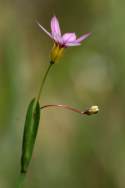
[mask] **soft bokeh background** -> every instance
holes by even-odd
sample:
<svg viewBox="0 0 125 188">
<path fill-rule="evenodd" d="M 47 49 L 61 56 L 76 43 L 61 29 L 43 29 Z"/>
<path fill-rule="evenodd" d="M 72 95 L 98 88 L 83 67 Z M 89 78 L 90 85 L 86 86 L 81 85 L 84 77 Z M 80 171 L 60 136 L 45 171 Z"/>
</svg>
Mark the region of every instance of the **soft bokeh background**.
<svg viewBox="0 0 125 188">
<path fill-rule="evenodd" d="M 100 109 L 100 113 L 94 116 L 84 117 L 74 113 L 59 109 L 47 110 L 41 113 L 41 120 L 36 144 L 32 160 L 24 187 L 37 188 L 121 188 L 125 187 L 125 105 L 125 25 L 124 21 L 125 13 L 125 0 L 73 0 L 45 0 L 47 1 L 39 0 L 20 0 L 0 0 L 0 188 L 9 188 L 15 187 L 18 178 L 21 152 L 21 144 L 25 115 L 28 103 L 37 93 L 41 78 L 48 64 L 49 59 L 48 55 L 52 46 L 52 41 L 38 27 L 35 22 L 36 19 L 49 30 L 51 17 L 55 14 L 59 18 L 63 32 L 74 31 L 80 35 L 89 31 L 93 32 L 92 36 L 84 42 L 82 46 L 67 49 L 63 58 L 60 62 L 54 66 L 49 75 L 40 104 L 58 103 L 67 104 L 82 109 L 95 104 L 99 105 Z"/>
</svg>

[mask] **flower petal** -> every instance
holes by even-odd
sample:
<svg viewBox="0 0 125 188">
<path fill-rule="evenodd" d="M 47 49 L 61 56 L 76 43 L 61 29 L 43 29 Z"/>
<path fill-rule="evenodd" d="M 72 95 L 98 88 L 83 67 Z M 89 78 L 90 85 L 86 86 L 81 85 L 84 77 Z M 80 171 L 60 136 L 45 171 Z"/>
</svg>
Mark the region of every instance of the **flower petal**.
<svg viewBox="0 0 125 188">
<path fill-rule="evenodd" d="M 37 25 L 47 34 L 50 38 L 53 38 L 51 34 L 41 25 L 40 24 L 40 23 L 36 21 Z"/>
<path fill-rule="evenodd" d="M 77 42 L 73 42 L 71 43 L 66 43 L 65 46 L 68 47 L 73 46 L 77 46 L 81 45 L 81 44 Z"/>
<path fill-rule="evenodd" d="M 52 36 L 55 36 L 53 35 L 58 34 L 60 37 L 61 35 L 61 33 L 59 23 L 57 18 L 56 17 L 55 15 L 51 20 L 51 28 Z"/>
<path fill-rule="evenodd" d="M 57 34 L 54 34 L 53 37 L 54 41 L 58 43 L 60 45 L 64 44 L 63 43 L 63 40 L 61 36 Z"/>
<path fill-rule="evenodd" d="M 80 43 L 81 42 L 91 35 L 91 33 L 87 33 L 83 35 L 76 40 L 76 42 Z"/>
<path fill-rule="evenodd" d="M 63 42 L 66 43 L 64 44 L 76 41 L 76 37 L 75 33 L 65 33 L 62 38 L 63 38 Z"/>
</svg>

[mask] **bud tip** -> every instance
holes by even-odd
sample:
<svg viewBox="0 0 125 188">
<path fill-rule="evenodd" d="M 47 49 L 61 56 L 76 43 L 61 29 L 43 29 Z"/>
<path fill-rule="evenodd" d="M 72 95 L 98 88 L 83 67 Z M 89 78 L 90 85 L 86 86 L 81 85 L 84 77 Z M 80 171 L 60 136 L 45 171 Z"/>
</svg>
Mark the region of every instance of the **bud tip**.
<svg viewBox="0 0 125 188">
<path fill-rule="evenodd" d="M 99 107 L 96 105 L 94 105 L 89 108 L 89 109 L 85 111 L 85 114 L 90 115 L 95 114 L 99 112 Z"/>
</svg>

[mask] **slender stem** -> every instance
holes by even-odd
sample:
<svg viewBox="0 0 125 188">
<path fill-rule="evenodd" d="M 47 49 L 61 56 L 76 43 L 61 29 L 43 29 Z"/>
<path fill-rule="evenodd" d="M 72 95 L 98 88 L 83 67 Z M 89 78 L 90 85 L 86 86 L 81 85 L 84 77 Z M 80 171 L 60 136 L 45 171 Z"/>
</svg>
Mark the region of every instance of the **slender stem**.
<svg viewBox="0 0 125 188">
<path fill-rule="evenodd" d="M 22 188 L 23 186 L 26 175 L 27 174 L 20 174 L 19 177 L 19 179 L 18 179 L 16 188 Z"/>
<path fill-rule="evenodd" d="M 51 62 L 47 69 L 45 73 L 42 81 L 40 87 L 38 94 L 36 98 L 36 101 L 39 101 L 43 88 L 48 74 L 50 69 L 51 68 L 53 64 Z"/>
<path fill-rule="evenodd" d="M 67 105 L 58 104 L 60 105 L 52 104 L 48 104 L 50 105 L 45 105 L 40 108 L 41 109 L 43 109 L 53 107 L 61 108 L 69 110 L 83 115 L 87 114 L 87 112 L 86 114 L 87 110 L 83 111 L 80 111 L 80 110 Z"/>
</svg>

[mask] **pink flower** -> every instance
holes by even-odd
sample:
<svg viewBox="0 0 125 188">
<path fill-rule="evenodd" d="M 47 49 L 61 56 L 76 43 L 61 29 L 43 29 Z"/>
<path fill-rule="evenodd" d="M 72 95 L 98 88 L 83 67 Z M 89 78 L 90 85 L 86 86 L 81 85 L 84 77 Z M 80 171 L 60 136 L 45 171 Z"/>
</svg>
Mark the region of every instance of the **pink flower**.
<svg viewBox="0 0 125 188">
<path fill-rule="evenodd" d="M 61 32 L 58 20 L 55 15 L 53 18 L 52 16 L 51 23 L 51 33 L 50 33 L 41 25 L 37 22 L 38 26 L 53 40 L 54 40 L 55 44 L 59 45 L 60 48 L 64 48 L 72 46 L 76 46 L 80 45 L 80 43 L 84 40 L 89 36 L 90 36 L 91 33 L 87 33 L 78 38 L 77 38 L 75 33 L 66 33 L 62 35 Z"/>
</svg>

